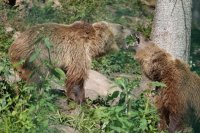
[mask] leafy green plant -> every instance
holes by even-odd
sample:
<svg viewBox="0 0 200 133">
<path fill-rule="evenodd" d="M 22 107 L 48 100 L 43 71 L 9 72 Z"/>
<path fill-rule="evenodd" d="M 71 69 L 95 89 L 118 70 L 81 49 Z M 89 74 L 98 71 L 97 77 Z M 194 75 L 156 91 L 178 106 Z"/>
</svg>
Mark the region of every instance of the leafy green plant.
<svg viewBox="0 0 200 133">
<path fill-rule="evenodd" d="M 156 114 L 156 109 L 150 104 L 149 99 L 147 95 L 149 92 L 143 93 L 139 99 L 134 99 L 131 93 L 133 89 L 137 87 L 139 83 L 139 79 L 138 81 L 127 82 L 129 81 L 122 79 L 118 79 L 117 83 L 120 85 L 123 90 L 121 90 L 123 91 L 118 93 L 119 97 L 119 102 L 117 106 L 110 107 L 105 111 L 110 114 L 107 116 L 110 116 L 110 121 L 107 126 L 107 129 L 110 133 L 110 131 L 121 132 L 157 132 L 156 126 L 158 119 L 155 114 Z"/>
<path fill-rule="evenodd" d="M 76 20 L 82 20 L 91 21 L 93 22 L 99 15 L 99 17 L 106 16 L 103 13 L 105 9 L 106 11 L 105 5 L 106 7 L 106 1 L 101 1 L 85 0 L 71 0 L 67 1 L 63 0 L 61 1 L 64 8 L 64 12 L 67 13 L 68 13 L 69 19 L 70 17 L 69 22 L 72 22 Z M 99 14 L 98 16 L 96 15 Z"/>
<path fill-rule="evenodd" d="M 57 80 L 56 77 L 63 78 L 62 71 L 57 68 L 53 69 L 57 75 L 51 77 L 47 77 L 43 81 L 42 85 L 39 86 L 35 84 L 26 84 L 22 81 L 14 82 L 8 80 L 13 76 L 13 71 L 12 73 L 11 65 L 7 57 L 7 51 L 8 47 L 12 41 L 8 35 L 5 32 L 3 28 L 0 31 L 3 34 L 0 34 L 1 47 L 4 48 L 0 53 L 2 54 L 0 58 L 0 132 L 5 133 L 9 133 L 13 132 L 17 133 L 32 132 L 30 133 L 39 132 L 58 132 L 52 129 L 52 127 L 50 131 L 49 125 L 53 124 L 57 121 L 51 122 L 51 115 L 55 115 L 57 108 L 54 103 L 56 95 L 51 92 L 51 82 Z M 48 39 L 45 38 L 46 46 L 49 47 Z M 33 59 L 30 61 L 34 61 L 34 58 Z"/>
<path fill-rule="evenodd" d="M 150 38 L 152 27 L 151 23 L 150 25 L 148 25 L 144 26 L 140 24 L 138 24 L 137 27 L 137 31 L 141 33 L 146 37 L 144 38 Z"/>
<path fill-rule="evenodd" d="M 12 35 L 10 34 L 6 34 L 5 30 L 2 24 L 0 22 L 0 57 L 5 56 L 11 43 L 13 42 Z"/>
<path fill-rule="evenodd" d="M 136 74 L 140 73 L 139 70 L 139 68 L 137 62 L 134 61 L 133 57 L 133 53 L 129 52 L 121 51 L 120 52 L 108 54 L 108 55 L 102 57 L 95 60 L 93 60 L 92 68 L 96 70 L 100 71 L 105 74 L 119 73 L 123 73 Z"/>
<path fill-rule="evenodd" d="M 138 87 L 140 78 L 134 80 L 126 79 L 128 78 L 116 77 L 115 81 L 122 89 L 122 91 L 116 91 L 110 95 L 104 100 L 95 101 L 95 108 L 89 103 L 86 104 L 86 108 L 83 107 L 79 115 L 72 116 L 66 115 L 63 123 L 67 124 L 84 133 L 89 132 L 123 132 L 154 133 L 158 132 L 157 128 L 158 116 L 155 107 L 151 104 L 149 94 L 151 92 L 144 92 L 138 99 L 134 98 L 132 93 L 134 89 Z M 117 61 L 113 59 L 112 65 L 118 65 L 118 61 L 122 60 L 126 59 L 126 56 L 121 56 Z M 115 105 L 111 105 L 116 98 L 119 101 Z M 132 69 L 128 69 L 125 71 L 118 69 L 124 72 L 128 72 L 133 70 Z M 109 73 L 113 73 L 116 71 L 111 69 Z M 101 59 L 104 60 L 109 59 L 109 57 Z M 104 69 L 108 69 L 110 64 L 106 64 L 108 67 Z M 99 70 L 104 71 L 103 67 Z M 119 54 L 128 54 L 123 52 Z M 160 85 L 158 82 L 156 85 Z M 105 62 L 103 61 L 99 63 Z M 94 62 L 97 63 L 99 62 Z"/>
<path fill-rule="evenodd" d="M 199 37 L 200 31 L 196 29 L 192 29 L 191 42 L 192 43 L 190 53 L 191 57 L 190 55 L 190 62 L 192 70 L 198 72 L 196 73 L 200 74 L 200 70 L 199 68 L 200 64 L 199 60 L 200 56 L 200 51 L 199 53 L 200 49 L 199 42 L 200 41 Z"/>
<path fill-rule="evenodd" d="M 50 118 L 50 114 L 56 111 L 56 107 L 52 102 L 53 99 L 55 99 L 55 95 L 50 94 L 50 83 L 51 79 L 45 80 L 40 88 L 39 89 L 37 85 L 29 85 L 25 84 L 22 82 L 10 83 L 6 80 L 5 79 L 7 78 L 3 78 L 0 82 L 0 115 L 0 132 L 4 132 L 8 133 L 13 132 L 34 132 L 40 131 L 42 132 L 48 130 L 48 122 Z M 0 74 L 1 72 L 1 77 L 7 77 L 9 73 L 10 74 L 8 69 L 7 69 L 8 71 L 5 71 L 6 69 L 1 69 Z M 5 64 L 8 62 L 5 62 L 7 61 L 1 62 L 0 67 L 2 68 L 8 68 L 9 66 Z"/>
</svg>

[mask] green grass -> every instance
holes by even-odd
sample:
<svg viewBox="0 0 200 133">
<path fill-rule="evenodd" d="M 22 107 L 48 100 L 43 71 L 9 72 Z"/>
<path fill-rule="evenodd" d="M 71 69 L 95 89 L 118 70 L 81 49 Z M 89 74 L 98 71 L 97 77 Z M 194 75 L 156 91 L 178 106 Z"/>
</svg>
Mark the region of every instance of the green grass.
<svg viewBox="0 0 200 133">
<path fill-rule="evenodd" d="M 93 60 L 92 68 L 105 74 L 108 75 L 108 76 L 113 74 L 114 73 L 119 73 L 136 74 L 140 74 L 140 68 L 138 67 L 138 63 L 134 61 L 133 54 L 132 52 L 122 51 L 115 53 L 111 53 L 99 58 Z"/>
<path fill-rule="evenodd" d="M 55 97 L 58 97 L 54 94 L 51 94 L 50 91 L 49 81 L 44 82 L 43 86 L 40 89 L 38 86 L 34 85 L 28 85 L 21 81 L 13 83 L 11 83 L 5 80 L 1 80 L 0 83 L 0 118 L 0 132 L 5 133 L 9 133 L 16 132 L 14 133 L 36 132 L 47 132 L 50 122 L 51 115 L 56 112 L 57 108 L 53 101 L 54 101 Z M 0 72 L 1 78 L 6 78 L 10 73 L 10 65 L 8 60 L 4 58 L 0 59 L 0 68 L 1 68 Z"/>
</svg>

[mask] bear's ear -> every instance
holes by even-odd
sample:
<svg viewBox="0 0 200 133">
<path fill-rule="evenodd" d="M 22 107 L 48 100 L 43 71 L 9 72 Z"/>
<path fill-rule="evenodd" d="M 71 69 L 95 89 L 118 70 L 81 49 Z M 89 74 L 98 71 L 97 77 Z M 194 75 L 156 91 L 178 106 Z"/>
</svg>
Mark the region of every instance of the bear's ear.
<svg viewBox="0 0 200 133">
<path fill-rule="evenodd" d="M 134 35 L 136 39 L 136 43 L 139 45 L 146 43 L 146 40 L 144 36 L 140 33 L 136 32 L 135 34 L 134 32 Z"/>
<path fill-rule="evenodd" d="M 136 52 L 137 50 L 143 48 L 147 45 L 150 44 L 148 40 L 146 40 L 144 36 L 140 33 L 136 32 L 135 34 L 134 32 L 134 36 L 136 40 L 136 41 L 133 47 L 133 48 Z"/>
<path fill-rule="evenodd" d="M 134 32 L 135 40 L 136 38 L 136 43 L 139 44 L 140 42 L 140 34 L 136 32 L 135 34 Z"/>
</svg>

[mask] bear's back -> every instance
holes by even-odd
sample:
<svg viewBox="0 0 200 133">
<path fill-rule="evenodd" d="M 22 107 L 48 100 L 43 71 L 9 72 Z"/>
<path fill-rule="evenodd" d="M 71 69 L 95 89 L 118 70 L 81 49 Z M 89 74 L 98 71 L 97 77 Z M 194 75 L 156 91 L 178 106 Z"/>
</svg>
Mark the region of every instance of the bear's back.
<svg viewBox="0 0 200 133">
<path fill-rule="evenodd" d="M 26 36 L 32 36 L 32 35 L 40 33 L 44 35 L 44 37 L 47 37 L 51 35 L 56 36 L 64 36 L 66 37 L 72 35 L 77 37 L 77 38 L 81 37 L 79 38 L 85 37 L 83 38 L 90 37 L 91 37 L 95 35 L 95 31 L 92 25 L 88 23 L 81 21 L 77 21 L 72 24 L 68 25 L 53 23 L 49 23 L 39 24 L 30 28 L 26 31 L 21 34 L 21 36 L 22 38 Z"/>
<path fill-rule="evenodd" d="M 39 44 L 39 49 L 44 50 L 46 50 L 45 45 L 44 38 L 48 38 L 50 42 L 53 46 L 52 51 L 57 51 L 59 51 L 54 53 L 60 53 L 61 53 L 62 57 L 65 52 L 69 53 L 70 49 L 74 49 L 75 46 L 77 48 L 76 44 L 77 45 L 85 45 L 80 43 L 81 42 L 87 42 L 92 39 L 95 35 L 95 31 L 91 24 L 80 21 L 77 21 L 70 25 L 67 25 L 52 23 L 39 24 L 30 28 L 22 33 L 21 34 L 18 38 L 14 41 L 9 50 L 9 54 L 12 60 L 19 60 L 30 55 L 34 50 L 35 52 L 36 45 Z M 43 52 L 46 53 L 48 52 Z"/>
</svg>

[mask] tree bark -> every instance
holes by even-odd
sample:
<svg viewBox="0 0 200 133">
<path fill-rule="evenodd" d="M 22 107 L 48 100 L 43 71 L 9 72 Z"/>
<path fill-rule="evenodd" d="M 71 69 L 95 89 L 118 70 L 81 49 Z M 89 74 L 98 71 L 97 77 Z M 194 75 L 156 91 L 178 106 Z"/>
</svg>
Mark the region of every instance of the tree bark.
<svg viewBox="0 0 200 133">
<path fill-rule="evenodd" d="M 174 56 L 176 58 L 183 60 L 187 62 L 189 58 L 190 47 L 191 27 L 191 14 L 192 0 L 158 0 L 156 6 L 156 12 L 155 12 L 153 28 L 152 33 L 152 40 L 158 45 Z"/>
</svg>

